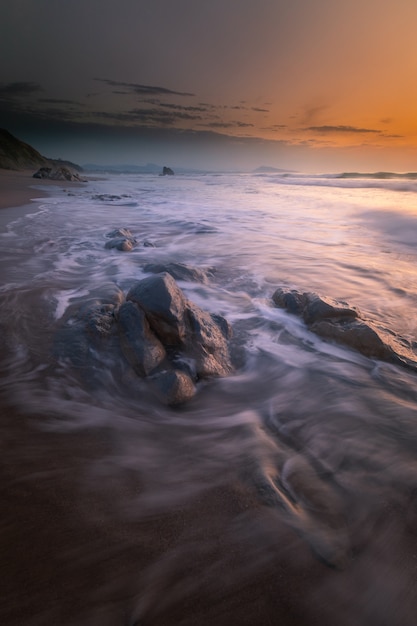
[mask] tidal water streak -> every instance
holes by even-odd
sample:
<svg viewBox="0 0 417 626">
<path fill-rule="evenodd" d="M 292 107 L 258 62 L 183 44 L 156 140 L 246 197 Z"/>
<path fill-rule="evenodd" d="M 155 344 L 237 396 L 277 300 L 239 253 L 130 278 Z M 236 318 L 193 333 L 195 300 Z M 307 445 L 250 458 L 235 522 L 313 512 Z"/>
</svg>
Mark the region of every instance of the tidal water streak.
<svg viewBox="0 0 417 626">
<path fill-rule="evenodd" d="M 147 624 L 316 624 L 413 626 L 417 609 L 417 375 L 412 371 L 367 358 L 351 350 L 319 339 L 296 317 L 274 306 L 271 296 L 277 287 L 288 287 L 341 300 L 358 309 L 400 353 L 417 359 L 417 180 L 399 179 L 261 174 L 207 174 L 164 177 L 117 175 L 51 194 L 0 233 L 2 277 L 0 292 L 2 434 L 1 449 L 8 512 L 3 530 L 6 538 L 15 544 L 5 598 L 6 623 L 33 626 L 56 623 L 82 625 Z M 145 384 L 109 354 L 92 351 L 88 367 L 76 367 L 56 338 L 67 310 L 103 297 L 113 283 L 126 293 L 134 282 L 147 276 L 146 263 L 183 263 L 208 272 L 206 283 L 177 281 L 188 298 L 205 310 L 225 316 L 233 327 L 237 369 L 233 376 L 199 383 L 198 395 L 188 404 L 176 410 L 160 405 Z M 128 227 L 140 244 L 130 253 L 104 249 L 108 231 Z"/>
</svg>

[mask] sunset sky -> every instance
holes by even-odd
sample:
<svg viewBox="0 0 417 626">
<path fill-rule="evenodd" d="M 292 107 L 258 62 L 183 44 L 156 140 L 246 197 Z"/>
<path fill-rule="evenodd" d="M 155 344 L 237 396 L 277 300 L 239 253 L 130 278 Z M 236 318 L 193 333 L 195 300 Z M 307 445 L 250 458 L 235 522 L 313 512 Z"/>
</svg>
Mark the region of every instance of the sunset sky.
<svg viewBox="0 0 417 626">
<path fill-rule="evenodd" d="M 50 157 L 70 158 L 80 163 L 126 163 L 167 162 L 171 165 L 213 169 L 246 169 L 264 165 L 309 171 L 417 171 L 417 3 L 413 0 L 351 0 L 214 0 L 38 0 L 2 0 L 0 7 L 0 124 Z"/>
</svg>

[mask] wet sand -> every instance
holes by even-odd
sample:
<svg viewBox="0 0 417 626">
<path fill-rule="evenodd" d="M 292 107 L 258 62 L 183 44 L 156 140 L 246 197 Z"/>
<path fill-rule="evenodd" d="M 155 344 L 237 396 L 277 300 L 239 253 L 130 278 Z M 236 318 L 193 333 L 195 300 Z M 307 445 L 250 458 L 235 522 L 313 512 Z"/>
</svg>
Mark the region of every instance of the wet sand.
<svg viewBox="0 0 417 626">
<path fill-rule="evenodd" d="M 31 414 L 23 414 L 9 399 L 6 386 L 0 385 L 0 500 L 0 577 L 3 586 L 0 601 L 0 623 L 10 626 L 202 626 L 334 626 L 413 626 L 415 614 L 415 571 L 417 506 L 407 493 L 393 492 L 376 507 L 370 524 L 352 523 L 349 532 L 352 548 L 345 570 L 333 569 L 315 557 L 307 541 L 288 524 L 274 507 L 264 506 L 253 487 L 231 466 L 221 480 L 208 481 L 199 493 L 176 501 L 175 495 L 164 507 L 135 508 L 147 487 L 127 464 L 119 473 L 110 461 L 118 455 L 124 433 L 112 425 L 99 428 L 86 426 L 66 432 L 54 432 L 47 423 L 66 416 L 42 414 L 33 407 Z M 1 203 L 0 228 L 6 216 L 27 210 L 31 199 L 38 197 L 31 172 L 0 173 Z M 1 358 L 7 363 L 7 346 L 0 333 Z M 107 467 L 99 461 L 108 458 L 109 474 L 97 474 L 97 467 Z"/>
<path fill-rule="evenodd" d="M 56 185 L 57 181 L 41 181 L 33 178 L 33 170 L 22 170 L 16 171 L 0 169 L 0 209 L 19 207 L 29 204 L 31 201 L 40 195 L 36 188 L 36 184 L 50 184 L 51 182 Z"/>
</svg>

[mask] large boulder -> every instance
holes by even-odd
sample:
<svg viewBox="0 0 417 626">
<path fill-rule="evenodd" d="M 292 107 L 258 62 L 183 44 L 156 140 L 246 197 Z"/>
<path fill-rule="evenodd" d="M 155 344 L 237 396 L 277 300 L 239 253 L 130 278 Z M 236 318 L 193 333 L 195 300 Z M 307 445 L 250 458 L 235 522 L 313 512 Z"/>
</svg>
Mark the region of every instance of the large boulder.
<svg viewBox="0 0 417 626">
<path fill-rule="evenodd" d="M 109 240 L 105 245 L 105 249 L 116 249 L 122 251 L 128 252 L 132 251 L 137 244 L 137 240 L 132 234 L 129 229 L 123 228 L 119 228 L 121 229 L 116 229 L 106 234 Z"/>
<path fill-rule="evenodd" d="M 166 348 L 174 350 L 175 356 L 193 362 L 190 371 L 195 371 L 196 377 L 225 376 L 232 371 L 228 342 L 231 335 L 231 327 L 223 317 L 210 314 L 204 311 L 187 299 L 171 275 L 167 273 L 149 277 L 135 284 L 127 294 L 127 300 L 134 302 L 144 311 L 151 328 Z"/>
<path fill-rule="evenodd" d="M 356 350 L 368 357 L 395 362 L 405 365 L 406 361 L 400 358 L 391 347 L 384 342 L 375 329 L 369 324 L 360 319 L 357 310 L 350 307 L 345 303 L 319 297 L 317 294 L 308 292 L 300 293 L 294 290 L 287 290 L 280 288 L 275 291 L 272 297 L 275 304 L 284 309 L 303 318 L 310 330 L 325 339 L 336 341 Z"/>
<path fill-rule="evenodd" d="M 79 182 L 86 182 L 86 179 L 81 176 L 78 172 L 76 172 L 65 166 L 49 167 L 51 166 L 43 166 L 36 171 L 33 175 L 34 178 L 42 179 L 46 179 L 58 181 Z"/>
<path fill-rule="evenodd" d="M 194 382 L 188 374 L 180 370 L 164 370 L 151 377 L 151 382 L 156 393 L 161 401 L 169 406 L 177 406 L 183 404 L 191 399 L 196 393 L 196 388 Z"/>
<path fill-rule="evenodd" d="M 188 303 L 186 311 L 186 330 L 185 353 L 195 361 L 195 366 L 198 377 L 225 376 L 231 372 L 232 367 L 227 339 L 231 336 L 231 329 L 225 319 L 218 316 L 214 316 L 209 313 L 202 310 L 194 304 Z"/>
<path fill-rule="evenodd" d="M 167 272 L 176 280 L 190 281 L 194 282 L 207 283 L 207 272 L 198 268 L 194 268 L 182 263 L 171 262 L 166 264 L 158 263 L 149 263 L 144 266 L 143 271 L 154 274 Z"/>
<path fill-rule="evenodd" d="M 126 297 L 128 301 L 136 302 L 144 311 L 152 329 L 165 345 L 174 346 L 179 346 L 184 343 L 186 332 L 185 318 L 186 304 L 185 296 L 171 275 L 166 273 L 142 279 L 130 289 Z"/>
<path fill-rule="evenodd" d="M 135 371 L 139 376 L 147 376 L 159 366 L 166 357 L 166 352 L 164 347 L 151 330 L 148 322 L 142 309 L 141 309 L 132 302 L 127 301 L 119 309 L 117 317 L 120 341 L 121 348 L 127 360 Z"/>
</svg>

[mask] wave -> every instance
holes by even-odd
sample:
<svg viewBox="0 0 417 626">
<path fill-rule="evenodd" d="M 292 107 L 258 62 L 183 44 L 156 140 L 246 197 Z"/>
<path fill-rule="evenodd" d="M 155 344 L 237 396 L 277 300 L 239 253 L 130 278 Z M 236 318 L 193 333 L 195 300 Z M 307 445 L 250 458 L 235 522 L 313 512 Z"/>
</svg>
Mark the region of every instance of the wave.
<svg viewBox="0 0 417 626">
<path fill-rule="evenodd" d="M 381 172 L 368 173 L 352 172 L 344 172 L 336 175 L 337 178 L 359 178 L 383 180 L 388 179 L 398 179 L 417 180 L 417 172 L 400 173 L 390 172 L 381 171 Z"/>
</svg>

